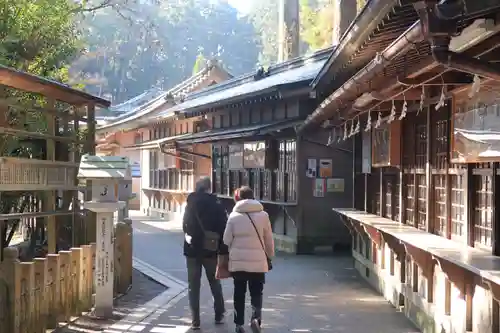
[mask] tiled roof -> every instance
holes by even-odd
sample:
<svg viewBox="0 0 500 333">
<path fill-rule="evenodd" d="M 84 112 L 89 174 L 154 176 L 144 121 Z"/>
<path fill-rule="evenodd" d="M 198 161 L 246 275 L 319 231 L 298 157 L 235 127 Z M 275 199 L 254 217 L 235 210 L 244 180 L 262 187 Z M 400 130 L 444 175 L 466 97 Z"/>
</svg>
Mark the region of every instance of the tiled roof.
<svg viewBox="0 0 500 333">
<path fill-rule="evenodd" d="M 186 101 L 160 113 L 159 116 L 165 116 L 177 112 L 181 112 L 200 107 L 209 107 L 215 103 L 219 103 L 231 100 L 242 99 L 251 95 L 262 93 L 269 90 L 280 88 L 287 85 L 302 82 L 310 83 L 315 78 L 319 71 L 323 67 L 326 58 L 332 49 L 330 48 L 316 53 L 310 56 L 297 58 L 285 63 L 280 64 L 270 67 L 266 74 L 262 77 L 256 77 L 255 72 L 250 73 L 207 88 L 191 94 L 187 97 Z"/>
<path fill-rule="evenodd" d="M 165 104 L 168 98 L 174 98 L 172 99 L 180 98 L 191 92 L 208 78 L 211 74 L 213 69 L 219 65 L 213 64 L 209 64 L 196 74 L 167 91 L 160 92 L 155 98 L 150 99 L 131 110 L 117 117 L 112 118 L 112 122 L 108 122 L 102 126 L 101 126 L 96 130 L 105 130 L 111 127 L 116 127 L 117 125 L 124 124 L 128 122 L 142 117 L 146 115 L 161 106 Z M 129 103 L 133 100 L 138 100 L 146 93 L 144 93 L 126 102 L 121 105 L 125 105 Z"/>
</svg>

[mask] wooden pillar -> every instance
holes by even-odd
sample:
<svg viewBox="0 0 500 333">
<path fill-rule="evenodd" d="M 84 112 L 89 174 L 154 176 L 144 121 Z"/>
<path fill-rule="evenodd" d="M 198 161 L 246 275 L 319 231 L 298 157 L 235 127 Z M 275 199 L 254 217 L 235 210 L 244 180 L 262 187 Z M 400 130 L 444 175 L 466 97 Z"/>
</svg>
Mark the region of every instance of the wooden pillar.
<svg viewBox="0 0 500 333">
<path fill-rule="evenodd" d="M 384 177 L 383 168 L 379 168 L 378 173 L 379 171 L 379 206 L 380 216 L 384 216 L 384 212 L 385 206 L 384 208 L 385 203 L 384 186 Z"/>
<path fill-rule="evenodd" d="M 465 178 L 466 189 L 465 194 L 466 199 L 465 206 L 466 225 L 465 232 L 465 238 L 467 245 L 472 246 L 474 245 L 474 200 L 474 186 L 473 165 L 469 163 L 467 166 L 467 170 Z"/>
<path fill-rule="evenodd" d="M 87 129 L 88 131 L 85 144 L 85 153 L 91 155 L 95 155 L 95 105 L 90 103 L 87 107 Z M 86 219 L 85 223 L 87 228 L 87 242 L 96 242 L 96 213 L 87 210 L 86 215 Z M 92 201 L 92 181 L 88 180 L 86 183 L 86 186 L 84 200 L 87 201 Z"/>
<path fill-rule="evenodd" d="M 47 326 L 47 322 L 48 308 L 47 306 L 48 302 L 47 298 L 48 284 L 48 267 L 46 258 L 34 258 L 34 265 L 35 275 L 34 279 L 35 289 L 35 301 L 36 331 L 41 333 L 45 333 Z"/>
<path fill-rule="evenodd" d="M 46 307 L 47 305 L 47 328 L 53 329 L 57 328 L 58 322 L 58 315 L 60 311 L 59 306 L 61 289 L 60 278 L 60 256 L 57 254 L 50 254 L 47 256 L 48 264 L 48 286 L 47 295 L 48 297 Z"/>
<path fill-rule="evenodd" d="M 433 214 L 433 203 L 432 196 L 433 198 L 432 183 L 432 119 L 431 115 L 432 115 L 431 109 L 429 106 L 426 111 L 426 141 L 427 139 L 426 148 L 426 167 L 425 171 L 426 183 L 426 231 L 430 233 L 434 233 L 434 222 L 435 220 Z M 418 193 L 418 188 L 416 185 L 416 190 Z"/>
<path fill-rule="evenodd" d="M 492 186 L 493 190 L 493 203 L 492 207 L 493 213 L 492 211 L 493 216 L 492 227 L 492 254 L 496 256 L 500 256 L 500 184 L 500 180 L 498 179 L 500 171 L 500 166 L 498 162 L 493 163 L 493 176 L 492 178 L 493 182 Z M 497 206 L 499 209 L 496 209 Z"/>
<path fill-rule="evenodd" d="M 86 243 L 86 238 L 84 232 L 85 229 L 79 214 L 80 209 L 79 194 L 78 188 L 76 191 L 73 191 L 72 198 L 72 207 L 73 213 L 72 217 L 73 225 L 73 239 L 74 237 L 73 246 L 76 242 L 80 245 Z M 73 110 L 73 130 L 74 136 L 77 140 L 80 137 L 79 132 L 80 132 L 79 123 L 81 109 L 75 107 Z M 71 162 L 77 164 L 80 162 L 80 146 L 81 145 L 77 144 L 70 157 Z M 75 184 L 78 185 L 79 183 L 77 176 L 77 172 L 75 172 Z"/>
<path fill-rule="evenodd" d="M 48 243 L 48 253 L 52 254 L 56 253 L 57 249 L 57 230 L 56 217 L 52 215 L 47 217 Z M 44 196 L 43 205 L 43 209 L 45 212 L 54 211 L 55 209 L 55 198 L 56 194 L 55 191 L 45 191 Z M 55 113 L 47 113 L 47 126 L 48 134 L 55 136 L 57 131 L 55 117 Z M 55 139 L 46 139 L 47 161 L 55 161 Z M 54 110 L 55 106 L 55 101 L 52 99 L 47 99 L 47 108 Z"/>
</svg>

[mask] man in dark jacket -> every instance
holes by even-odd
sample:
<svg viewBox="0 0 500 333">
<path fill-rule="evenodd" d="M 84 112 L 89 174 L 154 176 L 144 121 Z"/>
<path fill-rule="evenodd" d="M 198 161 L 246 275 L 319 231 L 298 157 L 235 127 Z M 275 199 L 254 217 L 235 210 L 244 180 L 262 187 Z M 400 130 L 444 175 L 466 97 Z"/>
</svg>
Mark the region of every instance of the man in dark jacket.
<svg viewBox="0 0 500 333">
<path fill-rule="evenodd" d="M 183 221 L 183 230 L 185 235 L 184 246 L 184 254 L 186 258 L 188 275 L 189 295 L 189 299 L 192 316 L 192 329 L 200 329 L 200 294 L 202 267 L 204 268 L 210 286 L 214 301 L 215 319 L 215 323 L 219 324 L 223 323 L 225 308 L 223 294 L 221 284 L 216 278 L 217 254 L 228 254 L 228 250 L 227 246 L 223 244 L 222 239 L 227 221 L 227 216 L 225 211 L 215 195 L 211 194 L 211 183 L 210 178 L 206 177 L 199 180 L 196 184 L 196 191 L 188 195 Z M 218 233 L 220 239 L 217 251 L 211 251 L 204 248 L 205 231 Z"/>
</svg>

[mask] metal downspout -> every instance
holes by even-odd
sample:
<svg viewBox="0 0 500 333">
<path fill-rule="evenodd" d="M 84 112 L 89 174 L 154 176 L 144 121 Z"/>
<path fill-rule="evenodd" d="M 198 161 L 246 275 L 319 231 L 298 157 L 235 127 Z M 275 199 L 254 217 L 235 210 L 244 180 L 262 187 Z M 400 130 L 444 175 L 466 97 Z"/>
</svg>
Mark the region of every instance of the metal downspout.
<svg viewBox="0 0 500 333">
<path fill-rule="evenodd" d="M 325 107 L 351 90 L 356 90 L 357 83 L 363 83 L 372 80 L 374 77 L 397 57 L 406 53 L 416 44 L 423 40 L 423 29 L 420 21 L 417 21 L 393 42 L 382 52 L 378 54 L 370 63 L 348 80 L 339 88 L 323 101 L 317 110 L 312 113 L 305 121 L 301 128 L 299 128 L 299 132 L 303 132 L 308 128 L 315 123 L 320 123 L 329 117 Z M 353 101 L 350 105 L 354 103 Z"/>
</svg>

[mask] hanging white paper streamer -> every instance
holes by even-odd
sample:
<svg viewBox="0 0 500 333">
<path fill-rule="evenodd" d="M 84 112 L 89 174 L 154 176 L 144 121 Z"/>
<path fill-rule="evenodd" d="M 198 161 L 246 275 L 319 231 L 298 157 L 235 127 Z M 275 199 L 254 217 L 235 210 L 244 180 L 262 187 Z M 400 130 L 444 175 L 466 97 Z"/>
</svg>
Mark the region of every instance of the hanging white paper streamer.
<svg viewBox="0 0 500 333">
<path fill-rule="evenodd" d="M 439 110 L 441 107 L 445 106 L 446 99 L 445 90 L 445 86 L 443 85 L 442 87 L 440 99 L 438 103 L 435 107 L 435 110 Z"/>
<path fill-rule="evenodd" d="M 425 97 L 425 87 L 426 86 L 422 85 L 422 92 L 420 98 L 420 104 L 419 109 L 417 113 L 417 115 L 423 110 Z"/>
<path fill-rule="evenodd" d="M 347 136 L 348 129 L 347 126 L 347 120 L 344 124 L 344 132 L 343 139 L 344 141 L 347 140 L 348 137 Z"/>
<path fill-rule="evenodd" d="M 351 127 L 349 137 L 353 136 L 354 134 L 355 136 L 355 132 L 354 119 L 351 122 Z"/>
<path fill-rule="evenodd" d="M 395 101 L 393 99 L 392 101 L 392 105 L 390 114 L 387 121 L 388 123 L 392 123 L 395 119 L 396 113 Z"/>
<path fill-rule="evenodd" d="M 407 112 L 407 103 L 405 95 L 403 94 L 404 101 L 403 104 L 400 116 L 399 115 L 399 120 L 403 120 L 406 116 Z"/>
<path fill-rule="evenodd" d="M 365 133 L 366 132 L 370 131 L 371 127 L 372 120 L 371 117 L 371 112 L 370 110 L 368 117 L 365 129 Z"/>
<path fill-rule="evenodd" d="M 382 113 L 378 112 L 378 117 L 374 127 L 377 128 L 379 128 L 380 127 L 382 122 L 381 114 Z"/>
<path fill-rule="evenodd" d="M 481 82 L 481 80 L 479 76 L 478 75 L 474 75 L 473 82 L 469 94 L 468 93 L 469 98 L 471 98 L 478 93 L 479 93 Z"/>
<path fill-rule="evenodd" d="M 360 131 L 360 122 L 359 117 L 354 131 L 354 134 L 358 134 Z"/>
</svg>

